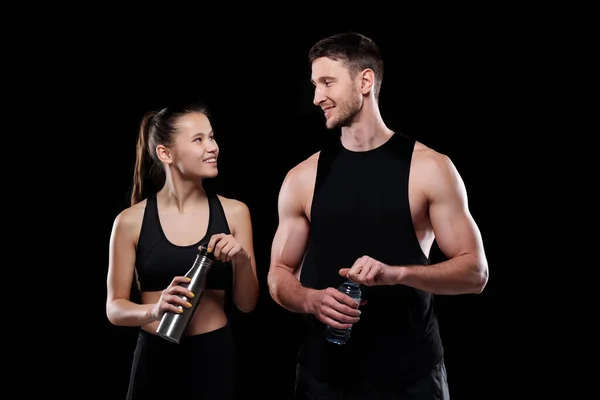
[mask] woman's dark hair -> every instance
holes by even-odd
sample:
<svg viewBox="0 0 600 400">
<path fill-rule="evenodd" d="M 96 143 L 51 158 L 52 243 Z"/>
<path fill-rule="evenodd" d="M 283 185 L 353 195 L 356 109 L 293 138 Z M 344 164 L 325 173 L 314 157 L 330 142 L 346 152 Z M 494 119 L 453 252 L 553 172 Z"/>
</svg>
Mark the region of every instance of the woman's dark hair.
<svg viewBox="0 0 600 400">
<path fill-rule="evenodd" d="M 156 147 L 159 145 L 170 146 L 174 143 L 177 123 L 180 117 L 184 116 L 190 113 L 201 113 L 210 118 L 206 104 L 199 101 L 190 102 L 174 105 L 155 111 L 147 112 L 142 119 L 138 135 L 136 150 L 136 158 L 133 177 L 133 184 L 130 204 L 134 205 L 140 202 L 146 197 L 144 192 L 146 189 L 144 183 L 148 182 L 145 178 L 151 178 L 153 183 L 160 187 L 164 184 L 165 176 L 165 172 L 156 154 Z"/>
</svg>

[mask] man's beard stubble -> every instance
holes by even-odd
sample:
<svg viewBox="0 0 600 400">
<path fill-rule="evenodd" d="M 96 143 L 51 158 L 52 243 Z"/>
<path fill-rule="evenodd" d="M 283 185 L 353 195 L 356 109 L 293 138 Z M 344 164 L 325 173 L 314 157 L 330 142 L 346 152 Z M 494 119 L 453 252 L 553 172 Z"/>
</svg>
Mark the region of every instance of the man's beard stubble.
<svg viewBox="0 0 600 400">
<path fill-rule="evenodd" d="M 335 120 L 326 122 L 327 129 L 333 129 L 345 127 L 351 125 L 360 109 L 360 104 L 358 100 L 352 101 L 336 106 L 339 112 L 339 117 Z M 331 125 L 328 123 L 331 122 Z"/>
</svg>

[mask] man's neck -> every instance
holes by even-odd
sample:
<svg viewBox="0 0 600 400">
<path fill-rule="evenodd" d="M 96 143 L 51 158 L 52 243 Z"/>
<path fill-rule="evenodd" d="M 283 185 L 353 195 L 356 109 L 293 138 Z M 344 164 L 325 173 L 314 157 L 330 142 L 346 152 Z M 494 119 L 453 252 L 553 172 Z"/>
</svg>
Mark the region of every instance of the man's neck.
<svg viewBox="0 0 600 400">
<path fill-rule="evenodd" d="M 393 131 L 387 128 L 383 122 L 379 123 L 366 125 L 359 123 L 354 123 L 350 126 L 342 127 L 341 134 L 341 141 L 344 147 L 352 151 L 368 151 L 378 147 L 389 140 L 394 133 Z"/>
</svg>

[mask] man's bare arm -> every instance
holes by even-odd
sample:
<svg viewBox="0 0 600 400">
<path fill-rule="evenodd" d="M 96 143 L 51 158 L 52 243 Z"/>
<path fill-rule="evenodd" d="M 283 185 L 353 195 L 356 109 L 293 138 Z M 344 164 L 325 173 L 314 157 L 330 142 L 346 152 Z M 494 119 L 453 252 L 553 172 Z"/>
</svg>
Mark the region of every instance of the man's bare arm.
<svg viewBox="0 0 600 400">
<path fill-rule="evenodd" d="M 434 265 L 401 267 L 395 269 L 398 283 L 413 287 L 436 294 L 450 294 L 479 293 L 483 291 L 488 279 L 488 266 L 480 232 L 468 209 L 467 193 L 462 179 L 450 159 L 442 154 L 432 152 L 426 156 L 424 172 L 428 183 L 426 190 L 426 194 L 429 205 L 429 215 L 439 248 L 448 260 Z"/>
<path fill-rule="evenodd" d="M 303 287 L 294 274 L 301 265 L 304 255 L 310 232 L 309 222 L 305 212 L 302 199 L 305 192 L 305 183 L 302 178 L 303 172 L 296 167 L 290 171 L 284 180 L 278 199 L 278 208 L 279 224 L 273 240 L 271 252 L 271 263 L 268 275 L 268 285 L 271 296 L 277 303 L 288 310 L 298 313 L 311 313 L 308 298 L 314 290 Z"/>
</svg>

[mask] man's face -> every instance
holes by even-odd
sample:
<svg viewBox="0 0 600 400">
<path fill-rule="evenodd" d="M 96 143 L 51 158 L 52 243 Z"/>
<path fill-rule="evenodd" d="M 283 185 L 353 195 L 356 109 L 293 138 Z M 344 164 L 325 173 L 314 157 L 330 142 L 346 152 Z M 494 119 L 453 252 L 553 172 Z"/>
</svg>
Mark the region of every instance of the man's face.
<svg viewBox="0 0 600 400">
<path fill-rule="evenodd" d="M 313 61 L 312 66 L 312 70 L 311 81 L 315 87 L 315 92 L 313 102 L 317 106 L 321 107 L 324 112 L 327 129 L 333 129 L 337 127 L 349 126 L 353 121 L 355 116 L 360 110 L 362 99 L 362 95 L 357 85 L 357 80 L 351 78 L 350 73 L 343 61 L 335 61 L 324 56 Z"/>
</svg>

